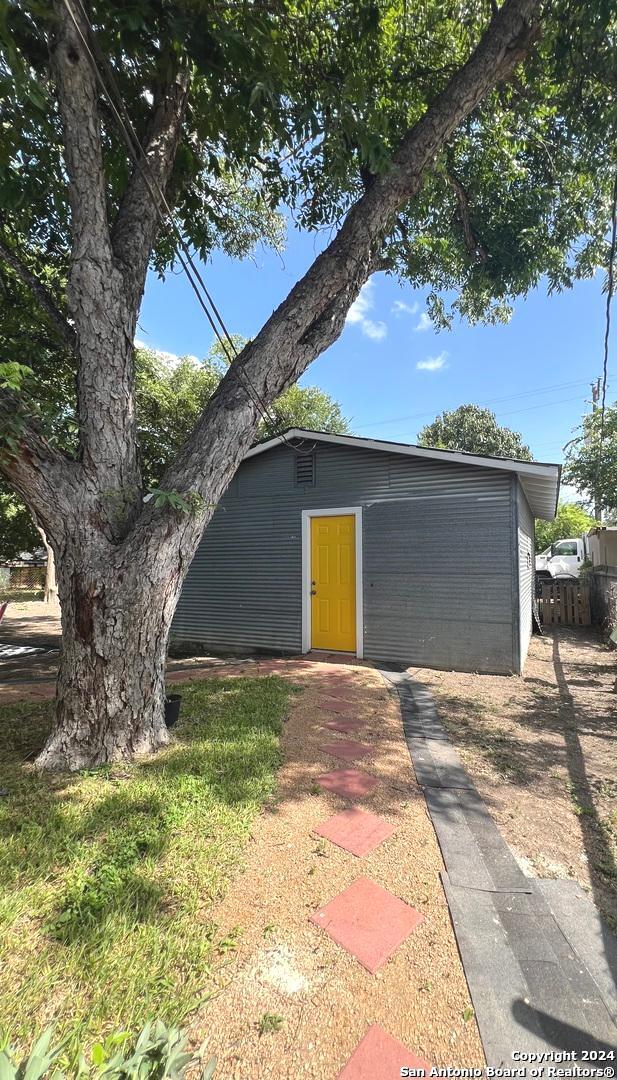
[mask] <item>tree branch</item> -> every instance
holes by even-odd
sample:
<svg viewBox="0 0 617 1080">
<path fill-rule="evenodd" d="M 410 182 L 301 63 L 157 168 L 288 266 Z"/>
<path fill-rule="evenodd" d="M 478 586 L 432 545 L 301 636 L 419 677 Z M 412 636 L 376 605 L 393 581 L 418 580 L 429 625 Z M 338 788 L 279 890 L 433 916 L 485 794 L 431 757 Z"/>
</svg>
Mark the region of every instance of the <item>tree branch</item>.
<svg viewBox="0 0 617 1080">
<path fill-rule="evenodd" d="M 467 192 L 461 183 L 449 170 L 446 174 L 448 182 L 455 193 L 458 203 L 461 223 L 465 244 L 470 254 L 481 263 L 485 264 L 488 260 L 488 253 L 483 245 L 474 232 L 471 221 L 469 202 Z"/>
<path fill-rule="evenodd" d="M 341 334 L 349 307 L 379 262 L 382 238 L 396 210 L 419 191 L 425 171 L 459 125 L 497 83 L 507 77 L 532 46 L 538 32 L 536 18 L 540 0 L 506 0 L 469 59 L 427 109 L 421 120 L 406 133 L 387 173 L 380 175 L 349 213 L 337 236 L 317 259 L 253 340 L 233 363 L 162 483 L 164 490 L 197 491 L 211 499 L 221 493 L 251 443 L 260 412 L 255 397 L 268 404 L 299 377 L 309 364 Z"/>
<path fill-rule="evenodd" d="M 75 331 L 56 303 L 53 297 L 42 282 L 26 265 L 15 251 L 6 244 L 0 236 L 0 256 L 21 281 L 29 290 L 35 298 L 39 306 L 45 313 L 64 344 L 73 351 L 76 346 L 76 340 Z"/>
<path fill-rule="evenodd" d="M 131 302 L 136 309 L 141 299 L 152 249 L 157 236 L 162 208 L 159 193 L 165 193 L 172 171 L 180 137 L 188 95 L 189 81 L 188 72 L 177 72 L 155 102 L 148 132 L 142 146 L 147 162 L 136 165 L 123 197 L 112 232 L 113 252 L 122 269 Z"/>
<path fill-rule="evenodd" d="M 58 539 L 65 528 L 69 528 L 75 505 L 82 510 L 87 497 L 81 481 L 81 467 L 61 452 L 52 447 L 27 421 L 20 413 L 20 403 L 12 392 L 0 390 L 0 472 L 20 495 L 35 517 L 37 523 L 50 535 Z"/>
<path fill-rule="evenodd" d="M 100 491 L 117 493 L 118 509 L 110 523 L 121 534 L 140 508 L 141 479 L 138 459 L 134 398 L 133 344 L 138 308 L 127 296 L 124 276 L 113 255 L 107 212 L 107 188 L 102 145 L 97 82 L 88 43 L 88 28 L 81 4 L 74 0 L 53 0 L 58 28 L 52 48 L 51 60 L 63 130 L 64 153 L 69 182 L 73 246 L 67 294 L 69 310 L 75 326 L 78 358 L 77 383 L 77 413 L 79 422 L 81 459 Z"/>
<path fill-rule="evenodd" d="M 70 283 L 73 301 L 71 313 L 75 320 L 79 335 L 80 298 L 94 267 L 102 274 L 108 274 L 112 268 L 112 254 L 107 215 L 107 196 L 98 108 L 96 79 L 84 43 L 87 38 L 87 30 L 78 4 L 69 1 L 69 11 L 62 0 L 54 0 L 58 28 L 52 51 L 52 70 L 56 84 L 59 108 L 63 126 L 65 159 L 69 182 L 73 252 Z"/>
</svg>

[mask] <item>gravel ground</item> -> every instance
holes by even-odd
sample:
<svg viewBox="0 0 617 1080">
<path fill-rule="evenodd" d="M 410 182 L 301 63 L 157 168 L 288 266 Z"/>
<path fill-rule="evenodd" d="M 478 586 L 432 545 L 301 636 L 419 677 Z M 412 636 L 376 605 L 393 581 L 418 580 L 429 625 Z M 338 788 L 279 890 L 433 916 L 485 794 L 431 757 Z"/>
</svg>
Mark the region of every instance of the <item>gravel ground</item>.
<svg viewBox="0 0 617 1080">
<path fill-rule="evenodd" d="M 441 718 L 504 836 L 527 871 L 540 877 L 576 879 L 591 894 L 600 909 L 617 930 L 617 757 L 614 750 L 617 727 L 617 696 L 612 689 L 616 671 L 615 657 L 592 629 L 559 628 L 543 637 L 533 636 L 523 677 L 505 677 L 411 669 L 411 674 L 433 691 Z"/>
<path fill-rule="evenodd" d="M 238 943 L 222 976 L 220 991 L 201 1011 L 190 1035 L 218 1056 L 217 1079 L 228 1080 L 250 1076 L 280 1080 L 293 1077 L 334 1080 L 370 1024 L 376 1022 L 415 1053 L 438 1065 L 483 1065 L 484 1058 L 440 880 L 441 858 L 422 794 L 415 783 L 396 705 L 378 674 L 364 666 L 280 665 L 301 688 L 286 724 L 278 792 L 254 828 L 244 871 L 212 918 Z M 381 780 L 374 792 L 358 804 L 396 824 L 396 832 L 369 855 L 360 860 L 313 834 L 313 828 L 347 805 L 340 797 L 322 792 L 314 782 L 319 774 L 342 765 L 318 749 L 321 743 L 337 737 L 319 726 L 327 716 L 319 706 L 333 680 L 337 688 L 345 684 L 357 705 L 356 715 L 371 722 L 356 736 L 373 747 L 373 753 L 358 766 Z M 423 913 L 424 920 L 375 977 L 308 920 L 310 915 L 361 876 L 367 876 Z"/>
</svg>

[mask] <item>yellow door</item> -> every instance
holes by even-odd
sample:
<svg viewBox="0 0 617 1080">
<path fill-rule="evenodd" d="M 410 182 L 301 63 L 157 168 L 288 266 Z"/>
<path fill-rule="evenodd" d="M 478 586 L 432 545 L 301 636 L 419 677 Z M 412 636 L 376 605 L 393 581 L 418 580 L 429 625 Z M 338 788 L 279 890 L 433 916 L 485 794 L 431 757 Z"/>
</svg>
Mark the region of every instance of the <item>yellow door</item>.
<svg viewBox="0 0 617 1080">
<path fill-rule="evenodd" d="M 311 517 L 311 648 L 355 652 L 356 648 L 355 515 Z"/>
</svg>

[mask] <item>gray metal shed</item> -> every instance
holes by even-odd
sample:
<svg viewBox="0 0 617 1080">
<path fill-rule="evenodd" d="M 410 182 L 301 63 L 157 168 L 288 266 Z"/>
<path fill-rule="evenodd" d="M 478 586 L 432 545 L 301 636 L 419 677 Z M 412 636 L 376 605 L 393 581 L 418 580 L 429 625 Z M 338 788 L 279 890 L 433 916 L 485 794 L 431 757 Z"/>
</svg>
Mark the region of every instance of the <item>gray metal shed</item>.
<svg viewBox="0 0 617 1080">
<path fill-rule="evenodd" d="M 534 516 L 552 520 L 557 504 L 561 467 L 294 429 L 254 447 L 246 456 L 206 530 L 186 578 L 171 632 L 175 640 L 197 642 L 214 653 L 265 652 L 295 654 L 315 649 L 349 652 L 375 660 L 490 673 L 521 672 L 531 635 L 534 550 Z"/>
</svg>

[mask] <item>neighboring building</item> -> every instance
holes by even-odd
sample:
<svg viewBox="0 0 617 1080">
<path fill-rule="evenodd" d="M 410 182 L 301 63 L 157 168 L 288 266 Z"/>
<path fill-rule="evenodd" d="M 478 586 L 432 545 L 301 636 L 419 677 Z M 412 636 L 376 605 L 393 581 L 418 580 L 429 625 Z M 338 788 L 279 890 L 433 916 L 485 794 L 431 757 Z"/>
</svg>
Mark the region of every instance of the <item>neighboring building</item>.
<svg viewBox="0 0 617 1080">
<path fill-rule="evenodd" d="M 377 661 L 494 673 L 521 672 L 532 629 L 534 517 L 553 519 L 557 503 L 561 467 L 294 429 L 253 448 L 246 456 L 209 524 L 187 575 L 172 629 L 174 639 L 201 643 L 207 651 L 238 654 L 255 651 L 295 654 L 315 649 L 346 652 Z"/>
<path fill-rule="evenodd" d="M 607 527 L 598 525 L 590 529 L 587 535 L 587 546 L 593 566 L 593 572 L 590 576 L 592 620 L 609 632 L 617 630 L 617 527 L 611 526 Z"/>
<path fill-rule="evenodd" d="M 41 589 L 45 583 L 45 569 L 47 558 L 44 547 L 31 552 L 21 552 L 14 558 L 0 563 L 0 586 L 11 589 Z"/>
<path fill-rule="evenodd" d="M 617 527 L 596 526 L 590 529 L 587 536 L 589 555 L 594 567 L 617 567 Z"/>
</svg>

